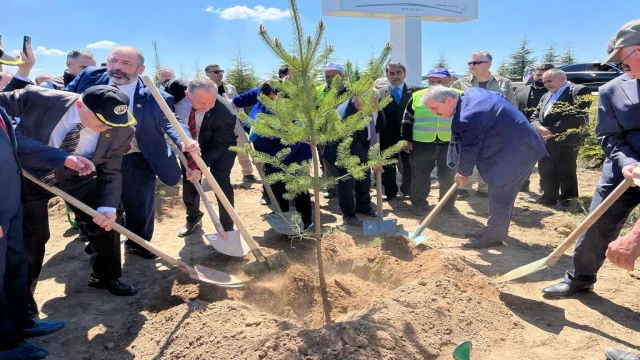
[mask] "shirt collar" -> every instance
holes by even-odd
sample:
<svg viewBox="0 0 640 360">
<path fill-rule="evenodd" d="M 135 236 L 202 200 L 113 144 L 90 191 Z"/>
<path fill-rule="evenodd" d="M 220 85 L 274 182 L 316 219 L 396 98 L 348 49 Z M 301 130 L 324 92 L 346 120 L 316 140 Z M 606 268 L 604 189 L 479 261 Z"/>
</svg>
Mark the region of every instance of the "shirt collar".
<svg viewBox="0 0 640 360">
<path fill-rule="evenodd" d="M 403 83 L 399 86 L 395 87 L 392 85 L 391 84 L 392 91 L 396 91 L 395 90 L 397 87 L 400 91 L 401 94 L 402 92 L 405 84 Z"/>
<path fill-rule="evenodd" d="M 78 110 L 74 102 L 69 109 L 68 112 L 67 122 L 74 124 L 78 124 L 82 122 L 81 121 Z"/>
<path fill-rule="evenodd" d="M 117 86 L 117 87 L 121 92 L 125 92 L 126 93 L 132 91 L 134 91 L 137 85 L 137 81 L 134 81 L 128 84 L 122 85 L 116 85 L 110 78 L 109 81 L 108 85 L 113 86 Z"/>
</svg>

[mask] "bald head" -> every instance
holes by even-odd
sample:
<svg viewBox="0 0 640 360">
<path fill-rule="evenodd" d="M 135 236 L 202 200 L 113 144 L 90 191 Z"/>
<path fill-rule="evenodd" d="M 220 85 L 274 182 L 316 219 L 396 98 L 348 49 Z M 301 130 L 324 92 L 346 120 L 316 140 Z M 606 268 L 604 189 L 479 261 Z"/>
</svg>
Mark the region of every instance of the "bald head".
<svg viewBox="0 0 640 360">
<path fill-rule="evenodd" d="M 137 76 L 143 73 L 145 68 L 144 63 L 144 56 L 138 49 L 128 46 L 120 46 L 111 50 L 108 57 L 107 66 L 108 74 L 115 85 L 124 85 L 129 84 L 137 80 Z"/>
</svg>

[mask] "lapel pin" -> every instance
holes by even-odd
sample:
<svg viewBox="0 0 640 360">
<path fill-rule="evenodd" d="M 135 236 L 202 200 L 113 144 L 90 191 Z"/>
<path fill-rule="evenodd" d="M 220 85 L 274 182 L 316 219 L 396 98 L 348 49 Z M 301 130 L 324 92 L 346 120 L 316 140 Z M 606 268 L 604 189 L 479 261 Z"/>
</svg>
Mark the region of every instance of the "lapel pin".
<svg viewBox="0 0 640 360">
<path fill-rule="evenodd" d="M 110 136 L 111 138 L 111 133 L 105 133 L 105 137 L 109 138 Z"/>
<path fill-rule="evenodd" d="M 142 106 L 142 104 L 137 104 L 136 106 L 137 108 L 141 108 Z"/>
</svg>

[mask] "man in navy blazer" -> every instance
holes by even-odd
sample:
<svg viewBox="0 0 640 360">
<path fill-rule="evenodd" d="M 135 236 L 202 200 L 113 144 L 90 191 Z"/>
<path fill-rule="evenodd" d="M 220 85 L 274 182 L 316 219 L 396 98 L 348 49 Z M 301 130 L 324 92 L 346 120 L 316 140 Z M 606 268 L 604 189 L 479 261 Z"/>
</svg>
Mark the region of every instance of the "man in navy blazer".
<svg viewBox="0 0 640 360">
<path fill-rule="evenodd" d="M 149 90 L 138 76 L 145 70 L 143 54 L 135 48 L 123 46 L 114 48 L 108 56 L 106 68 L 89 67 L 81 73 L 68 85 L 67 90 L 79 93 L 94 85 L 111 85 L 116 86 L 131 99 L 130 108 L 137 121 L 135 135 L 130 147 L 126 149 L 122 167 L 123 180 L 122 195 L 122 203 L 125 213 L 125 227 L 146 240 L 151 241 L 154 228 L 154 219 L 156 176 L 164 183 L 170 186 L 176 185 L 181 178 L 181 171 L 174 153 L 166 143 L 165 134 L 177 145 L 187 152 L 199 153 L 199 147 L 195 141 L 183 145 L 176 131 L 165 116 Z M 153 260 L 156 255 L 128 240 L 125 244 L 125 251 Z M 166 102 L 172 107 L 173 97 L 163 91 L 160 91 Z M 191 137 L 188 127 L 179 119 L 187 136 Z"/>
<path fill-rule="evenodd" d="M 484 180 L 489 184 L 489 216 L 487 226 L 481 230 L 467 235 L 474 239 L 462 245 L 468 248 L 483 248 L 502 245 L 502 241 L 507 235 L 515 199 L 523 183 L 527 180 L 530 170 L 539 159 L 547 155 L 544 139 L 537 133 L 523 114 L 501 95 L 479 88 L 468 89 L 461 95 L 454 90 L 441 86 L 435 86 L 426 91 L 421 100 L 433 113 L 443 117 L 452 117 L 452 133 L 454 140 L 459 146 L 459 157 L 458 172 L 455 179 L 460 187 L 469 181 L 475 165 Z"/>
<path fill-rule="evenodd" d="M 640 95 L 639 89 L 640 67 L 640 20 L 634 20 L 624 25 L 616 35 L 608 61 L 618 61 L 625 74 L 600 87 L 599 92 L 598 117 L 596 127 L 596 136 L 603 149 L 606 156 L 601 175 L 591 205 L 591 212 L 626 178 L 632 180 L 634 168 L 640 165 Z M 555 297 L 566 297 L 577 293 L 590 291 L 597 279 L 597 272 L 604 262 L 609 244 L 617 238 L 630 213 L 640 202 L 640 190 L 635 185 L 626 191 L 594 224 L 576 243 L 574 258 L 574 269 L 566 272 L 562 282 L 543 289 L 544 296 Z"/>
</svg>

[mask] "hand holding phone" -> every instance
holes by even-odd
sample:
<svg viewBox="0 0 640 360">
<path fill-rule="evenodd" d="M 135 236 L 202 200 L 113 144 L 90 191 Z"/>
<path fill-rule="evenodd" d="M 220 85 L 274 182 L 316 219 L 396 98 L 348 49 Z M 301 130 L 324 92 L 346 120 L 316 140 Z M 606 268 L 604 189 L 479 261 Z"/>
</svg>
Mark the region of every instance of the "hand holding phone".
<svg viewBox="0 0 640 360">
<path fill-rule="evenodd" d="M 23 53 L 27 54 L 26 53 L 27 51 L 26 49 L 27 45 L 31 46 L 31 37 L 29 36 L 24 36 L 23 41 Z"/>
</svg>

